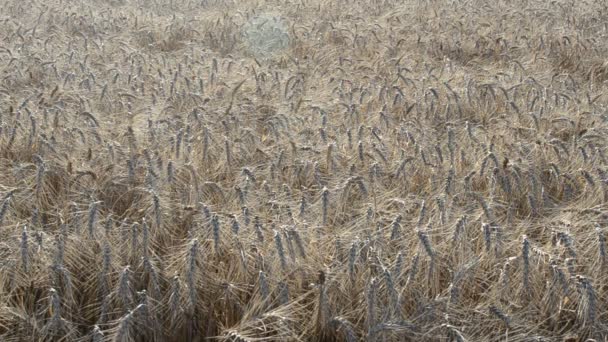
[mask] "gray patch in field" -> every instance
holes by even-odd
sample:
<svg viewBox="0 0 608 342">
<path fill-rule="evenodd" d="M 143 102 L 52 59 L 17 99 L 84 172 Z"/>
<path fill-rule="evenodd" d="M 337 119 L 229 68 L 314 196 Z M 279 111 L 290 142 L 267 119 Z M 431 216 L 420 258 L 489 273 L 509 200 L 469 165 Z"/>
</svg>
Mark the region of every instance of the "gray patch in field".
<svg viewBox="0 0 608 342">
<path fill-rule="evenodd" d="M 244 25 L 242 31 L 245 42 L 252 53 L 258 57 L 269 57 L 287 48 L 289 45 L 290 40 L 288 32 L 288 26 L 285 20 L 278 16 L 270 14 L 261 14 L 253 17 Z"/>
</svg>

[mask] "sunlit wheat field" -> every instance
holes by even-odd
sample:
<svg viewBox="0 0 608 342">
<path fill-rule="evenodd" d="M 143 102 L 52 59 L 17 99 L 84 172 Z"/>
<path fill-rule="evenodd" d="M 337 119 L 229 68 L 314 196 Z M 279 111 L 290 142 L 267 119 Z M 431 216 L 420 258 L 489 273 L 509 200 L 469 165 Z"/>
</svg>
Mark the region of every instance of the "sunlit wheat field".
<svg viewBox="0 0 608 342">
<path fill-rule="evenodd" d="M 605 1 L 477 0 L 227 0 L 3 0 L 0 4 L 0 341 L 75 341 L 79 342 L 210 341 L 606 341 L 608 337 L 608 156 L 608 5 Z"/>
</svg>

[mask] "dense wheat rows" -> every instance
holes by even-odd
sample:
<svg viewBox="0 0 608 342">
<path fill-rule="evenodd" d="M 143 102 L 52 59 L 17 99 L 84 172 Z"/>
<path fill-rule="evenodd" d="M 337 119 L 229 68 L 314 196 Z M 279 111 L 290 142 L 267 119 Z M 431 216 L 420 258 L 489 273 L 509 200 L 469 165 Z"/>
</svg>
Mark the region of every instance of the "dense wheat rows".
<svg viewBox="0 0 608 342">
<path fill-rule="evenodd" d="M 3 0 L 0 9 L 0 341 L 198 341 L 208 338 L 235 341 L 285 340 L 322 341 L 605 341 L 608 337 L 608 279 L 606 241 L 608 226 L 608 94 L 608 6 L 604 1 L 478 0 L 231 1 L 139 0 Z"/>
</svg>

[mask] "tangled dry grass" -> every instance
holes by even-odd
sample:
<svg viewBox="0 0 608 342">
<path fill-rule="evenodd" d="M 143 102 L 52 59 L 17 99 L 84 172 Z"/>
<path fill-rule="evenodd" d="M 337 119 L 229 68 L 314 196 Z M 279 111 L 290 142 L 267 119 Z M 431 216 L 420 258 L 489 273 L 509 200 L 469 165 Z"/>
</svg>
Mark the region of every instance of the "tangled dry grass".
<svg viewBox="0 0 608 342">
<path fill-rule="evenodd" d="M 606 147 L 608 140 L 608 6 L 605 1 L 475 0 L 240 1 L 132 0 L 5 0 L 0 6 L 0 341 L 200 341 L 208 338 L 230 341 L 295 340 L 312 341 L 605 341 L 608 337 L 608 287 L 606 245 L 608 185 Z M 243 28 L 259 15 L 280 18 L 288 44 L 274 42 L 272 54 L 259 57 L 244 38 Z"/>
</svg>

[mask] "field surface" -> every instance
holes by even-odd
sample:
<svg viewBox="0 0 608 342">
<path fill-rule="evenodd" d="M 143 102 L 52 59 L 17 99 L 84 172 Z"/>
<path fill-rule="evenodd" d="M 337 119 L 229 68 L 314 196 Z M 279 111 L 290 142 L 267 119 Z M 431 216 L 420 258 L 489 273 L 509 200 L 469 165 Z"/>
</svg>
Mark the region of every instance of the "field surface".
<svg viewBox="0 0 608 342">
<path fill-rule="evenodd" d="M 608 150 L 608 3 L 604 1 L 478 0 L 221 1 L 211 0 L 2 0 L 0 4 L 0 341 L 239 341 L 606 341 L 608 337 Z"/>
</svg>

